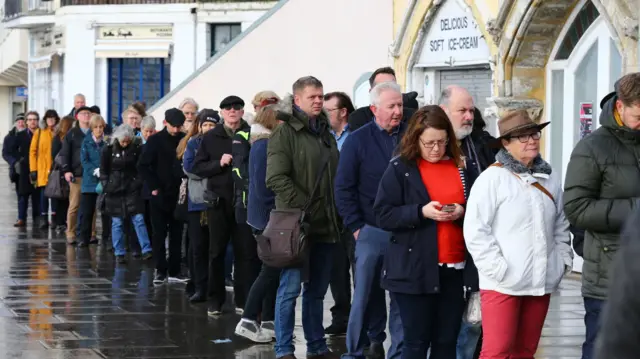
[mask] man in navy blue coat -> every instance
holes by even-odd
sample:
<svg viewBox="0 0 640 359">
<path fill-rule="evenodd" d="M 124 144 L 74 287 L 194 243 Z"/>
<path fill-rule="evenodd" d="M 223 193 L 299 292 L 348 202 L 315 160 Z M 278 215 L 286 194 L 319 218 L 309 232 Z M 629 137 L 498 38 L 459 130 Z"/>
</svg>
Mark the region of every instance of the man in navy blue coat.
<svg viewBox="0 0 640 359">
<path fill-rule="evenodd" d="M 373 120 L 351 134 L 346 140 L 342 148 L 335 183 L 335 194 L 338 211 L 344 222 L 345 227 L 352 232 L 356 241 L 354 270 L 355 274 L 355 286 L 347 333 L 347 353 L 342 356 L 346 359 L 365 357 L 364 348 L 370 343 L 369 357 L 377 358 L 385 356 L 382 344 L 386 338 L 386 293 L 380 286 L 382 260 L 391 237 L 390 233 L 377 228 L 373 208 L 379 182 L 391 159 L 406 126 L 403 122 L 403 102 L 400 87 L 394 82 L 384 82 L 375 86 L 370 92 Z M 389 318 L 391 339 L 392 343 L 388 358 L 400 357 L 403 333 L 397 305 L 392 300 Z"/>
</svg>

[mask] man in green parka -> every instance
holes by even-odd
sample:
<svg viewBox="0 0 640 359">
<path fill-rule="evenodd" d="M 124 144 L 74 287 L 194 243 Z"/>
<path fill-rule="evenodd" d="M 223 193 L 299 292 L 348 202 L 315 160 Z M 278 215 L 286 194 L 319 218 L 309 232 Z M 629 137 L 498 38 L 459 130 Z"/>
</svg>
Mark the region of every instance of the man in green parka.
<svg viewBox="0 0 640 359">
<path fill-rule="evenodd" d="M 341 231 L 333 194 L 334 178 L 338 161 L 338 150 L 327 116 L 323 111 L 323 85 L 317 78 L 309 76 L 298 79 L 293 86 L 293 96 L 286 97 L 279 105 L 278 119 L 285 121 L 275 129 L 270 138 L 267 151 L 266 186 L 274 191 L 276 209 L 303 208 L 312 191 L 317 177 L 320 178 L 319 187 L 312 200 L 308 215 L 310 228 L 308 234 L 311 242 L 309 252 L 308 273 L 302 294 L 302 318 L 307 346 L 307 358 L 319 359 L 336 357 L 329 350 L 326 343 L 323 324 L 323 299 L 328 288 L 331 274 L 332 259 Z M 276 342 L 275 349 L 277 358 L 294 359 L 293 331 L 295 320 L 295 302 L 301 291 L 303 277 L 301 268 L 286 268 L 282 270 L 276 303 Z M 326 169 L 321 171 L 324 160 L 328 161 Z"/>
<path fill-rule="evenodd" d="M 620 235 L 624 222 L 637 206 L 637 202 L 640 197 L 640 73 L 633 73 L 623 77 L 616 83 L 614 92 L 606 96 L 601 102 L 600 127 L 578 143 L 572 152 L 566 175 L 564 198 L 564 209 L 568 219 L 575 227 L 585 230 L 585 238 L 583 254 L 582 294 L 584 298 L 586 337 L 582 350 L 582 359 L 591 359 L 600 324 L 599 316 L 607 298 L 609 282 L 609 273 L 619 247 Z"/>
</svg>

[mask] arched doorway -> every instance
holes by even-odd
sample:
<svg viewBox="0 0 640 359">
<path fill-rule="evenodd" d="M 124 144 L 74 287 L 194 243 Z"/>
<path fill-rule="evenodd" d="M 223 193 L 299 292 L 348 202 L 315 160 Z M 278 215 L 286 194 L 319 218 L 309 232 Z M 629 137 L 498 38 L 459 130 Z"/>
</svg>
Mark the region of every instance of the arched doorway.
<svg viewBox="0 0 640 359">
<path fill-rule="evenodd" d="M 570 156 L 578 141 L 599 127 L 600 100 L 613 89 L 615 81 L 622 75 L 622 59 L 619 49 L 614 41 L 610 27 L 605 18 L 601 15 L 591 0 L 582 0 L 570 16 L 550 54 L 546 72 L 546 102 L 545 121 L 551 121 L 547 135 L 550 140 L 546 142 L 546 156 L 556 172 L 561 173 L 561 180 L 564 181 Z M 582 272 L 583 259 L 576 255 L 574 261 L 574 271 Z"/>
<path fill-rule="evenodd" d="M 601 16 L 591 0 L 583 0 L 575 9 L 561 32 L 549 58 L 546 75 L 546 100 L 547 106 L 546 121 L 551 121 L 547 135 L 550 140 L 546 142 L 548 159 L 556 171 L 560 172 L 564 180 L 571 152 L 578 141 L 598 127 L 600 111 L 599 104 L 601 99 L 612 90 L 615 82 L 622 74 L 622 57 L 614 41 L 610 27 L 605 18 Z M 587 123 L 590 111 L 591 123 Z"/>
</svg>

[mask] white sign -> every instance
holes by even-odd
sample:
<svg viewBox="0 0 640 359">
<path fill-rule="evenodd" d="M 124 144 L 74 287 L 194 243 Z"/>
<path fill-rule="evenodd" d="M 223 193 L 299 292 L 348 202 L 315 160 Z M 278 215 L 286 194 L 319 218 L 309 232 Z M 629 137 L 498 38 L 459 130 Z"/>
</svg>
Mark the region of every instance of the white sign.
<svg viewBox="0 0 640 359">
<path fill-rule="evenodd" d="M 432 22 L 424 43 L 422 51 L 416 66 L 421 67 L 448 67 L 481 64 L 488 63 L 490 56 L 489 49 L 483 35 L 480 31 L 472 13 L 461 7 L 456 0 L 446 0 L 438 11 L 435 18 Z"/>
</svg>

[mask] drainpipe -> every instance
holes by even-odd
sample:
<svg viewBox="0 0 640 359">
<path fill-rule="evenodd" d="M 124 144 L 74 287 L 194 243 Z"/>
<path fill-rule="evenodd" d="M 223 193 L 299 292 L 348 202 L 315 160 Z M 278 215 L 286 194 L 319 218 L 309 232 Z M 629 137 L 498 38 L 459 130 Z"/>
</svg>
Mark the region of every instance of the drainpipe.
<svg viewBox="0 0 640 359">
<path fill-rule="evenodd" d="M 194 41 L 193 58 L 193 67 L 192 72 L 195 72 L 197 68 L 198 42 L 198 35 L 197 30 L 198 28 L 197 7 L 193 7 L 195 8 L 191 8 L 191 12 L 193 20 L 193 37 Z"/>
</svg>

